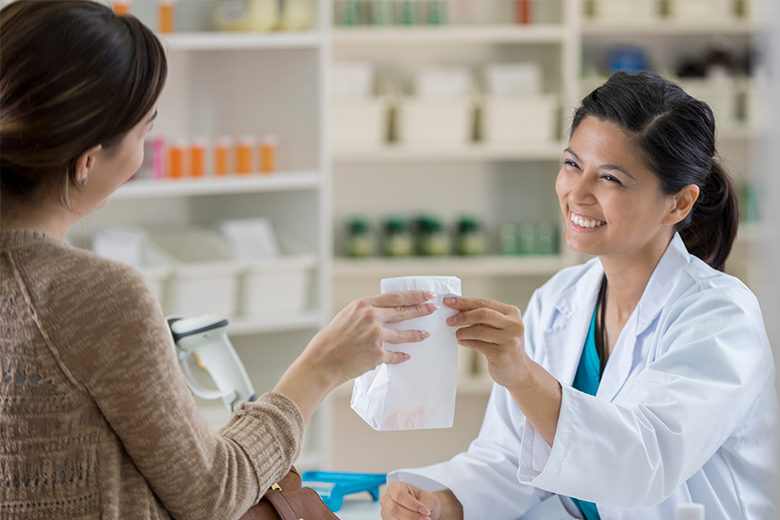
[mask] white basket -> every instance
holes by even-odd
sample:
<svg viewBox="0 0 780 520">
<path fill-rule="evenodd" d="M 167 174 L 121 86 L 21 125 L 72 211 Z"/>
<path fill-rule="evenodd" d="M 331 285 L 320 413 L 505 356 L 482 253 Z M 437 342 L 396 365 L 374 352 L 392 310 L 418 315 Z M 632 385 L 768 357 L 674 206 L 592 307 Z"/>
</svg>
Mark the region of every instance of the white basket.
<svg viewBox="0 0 780 520">
<path fill-rule="evenodd" d="M 671 0 L 669 7 L 670 11 L 669 15 L 672 20 L 682 22 L 691 22 L 700 23 L 733 21 L 736 17 L 736 5 L 734 0 Z"/>
<path fill-rule="evenodd" d="M 481 138 L 484 142 L 520 145 L 527 142 L 539 143 L 553 141 L 557 135 L 558 107 L 555 95 L 541 95 L 539 96 L 507 97 L 488 96 L 484 100 L 481 111 Z"/>
<path fill-rule="evenodd" d="M 169 283 L 163 305 L 165 314 L 187 316 L 203 314 L 217 314 L 225 316 L 235 316 L 237 308 L 237 293 L 239 276 L 245 264 L 233 256 L 227 243 L 218 232 L 190 228 L 186 230 L 151 233 L 151 240 L 169 257 L 173 267 L 173 276 Z"/>
<path fill-rule="evenodd" d="M 406 97 L 402 99 L 398 107 L 396 124 L 397 140 L 409 146 L 418 147 L 432 146 L 437 147 L 461 147 L 472 142 L 474 123 L 474 104 L 471 98 L 449 98 L 439 99 Z"/>
<path fill-rule="evenodd" d="M 660 20 L 660 4 L 659 0 L 596 0 L 595 9 L 593 19 L 598 22 L 609 23 L 625 23 L 635 25 L 647 24 L 654 23 Z"/>
<path fill-rule="evenodd" d="M 154 293 L 161 305 L 164 303 L 166 283 L 170 277 L 173 270 L 171 264 L 165 254 L 153 243 L 148 241 L 144 244 L 143 255 L 143 263 L 138 269 L 147 280 L 151 286 Z"/>
<path fill-rule="evenodd" d="M 383 98 L 369 98 L 365 99 L 334 99 L 332 103 L 331 126 L 331 141 L 334 149 L 363 149 L 367 147 L 377 148 L 388 140 L 389 128 L 389 107 L 387 101 Z"/>
<path fill-rule="evenodd" d="M 242 279 L 240 301 L 240 314 L 249 316 L 300 312 L 307 309 L 314 268 L 317 262 L 316 256 L 308 251 L 306 246 L 284 231 L 279 230 L 278 237 L 283 256 L 273 259 L 258 261 L 248 261 Z"/>
</svg>

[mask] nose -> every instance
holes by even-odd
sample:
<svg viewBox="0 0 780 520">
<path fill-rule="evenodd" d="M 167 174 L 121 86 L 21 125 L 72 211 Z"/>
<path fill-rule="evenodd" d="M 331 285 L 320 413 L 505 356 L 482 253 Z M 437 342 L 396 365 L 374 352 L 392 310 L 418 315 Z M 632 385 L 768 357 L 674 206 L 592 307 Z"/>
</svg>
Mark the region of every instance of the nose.
<svg viewBox="0 0 780 520">
<path fill-rule="evenodd" d="M 583 174 L 578 176 L 572 185 L 569 194 L 570 203 L 571 202 L 577 205 L 587 205 L 595 202 L 595 198 L 593 192 L 593 180 L 591 175 Z"/>
</svg>

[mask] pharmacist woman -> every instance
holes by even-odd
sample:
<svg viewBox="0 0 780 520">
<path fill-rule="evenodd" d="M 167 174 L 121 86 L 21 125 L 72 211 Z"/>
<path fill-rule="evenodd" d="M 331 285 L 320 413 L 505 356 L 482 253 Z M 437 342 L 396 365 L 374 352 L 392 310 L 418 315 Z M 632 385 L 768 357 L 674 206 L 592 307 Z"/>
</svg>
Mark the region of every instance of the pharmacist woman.
<svg viewBox="0 0 780 520">
<path fill-rule="evenodd" d="M 456 297 L 445 304 L 460 311 L 451 321 L 461 344 L 485 356 L 494 385 L 481 431 L 466 452 L 438 465 L 395 472 L 381 501 L 383 520 L 532 519 L 672 520 L 676 504 L 703 503 L 707 520 L 767 520 L 777 518 L 771 503 L 777 469 L 775 450 L 778 415 L 773 359 L 756 298 L 740 281 L 722 272 L 736 233 L 738 215 L 733 186 L 717 160 L 715 125 L 711 108 L 655 74 L 616 74 L 586 97 L 574 116 L 572 133 L 555 186 L 566 225 L 565 243 L 574 252 L 597 256 L 583 265 L 563 270 L 535 292 L 523 317 L 516 308 L 492 301 Z"/>
<path fill-rule="evenodd" d="M 304 425 L 328 390 L 383 363 L 399 363 L 406 358 L 382 349 L 382 342 L 418 342 L 426 333 L 390 330 L 383 324 L 428 314 L 435 309 L 424 302 L 432 296 L 421 292 L 392 293 L 353 302 L 317 335 L 270 392 L 240 407 L 223 430 L 212 432 L 200 413 L 178 367 L 161 310 L 147 282 L 131 268 L 65 245 L 67 230 L 81 218 L 106 205 L 110 195 L 134 174 L 142 162 L 144 137 L 152 125 L 167 69 L 165 55 L 158 39 L 133 16 L 118 16 L 97 1 L 17 0 L 0 10 L 0 337 L 0 519 L 237 519 L 289 470 L 300 451 Z"/>
</svg>

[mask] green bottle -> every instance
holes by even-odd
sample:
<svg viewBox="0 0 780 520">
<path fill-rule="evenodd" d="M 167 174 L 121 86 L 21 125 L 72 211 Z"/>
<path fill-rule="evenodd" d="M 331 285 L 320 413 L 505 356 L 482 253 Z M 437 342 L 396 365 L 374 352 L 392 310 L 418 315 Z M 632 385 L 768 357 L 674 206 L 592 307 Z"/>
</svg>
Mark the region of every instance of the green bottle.
<svg viewBox="0 0 780 520">
<path fill-rule="evenodd" d="M 346 252 L 347 256 L 357 258 L 364 258 L 376 255 L 376 240 L 370 224 L 368 220 L 362 217 L 355 217 L 348 223 L 348 231 L 346 243 Z"/>
</svg>

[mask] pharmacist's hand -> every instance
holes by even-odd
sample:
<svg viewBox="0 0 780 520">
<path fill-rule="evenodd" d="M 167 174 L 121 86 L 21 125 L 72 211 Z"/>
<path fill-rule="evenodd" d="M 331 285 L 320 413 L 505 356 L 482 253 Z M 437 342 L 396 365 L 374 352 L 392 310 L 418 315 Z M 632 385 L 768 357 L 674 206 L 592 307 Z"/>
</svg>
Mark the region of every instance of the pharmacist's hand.
<svg viewBox="0 0 780 520">
<path fill-rule="evenodd" d="M 386 493 L 380 498 L 381 510 L 381 519 L 386 520 L 440 520 L 442 515 L 440 500 L 435 494 L 403 482 L 393 482 L 387 485 Z"/>
<path fill-rule="evenodd" d="M 524 327 L 520 311 L 517 307 L 490 300 L 458 297 L 444 298 L 443 305 L 461 311 L 447 320 L 448 325 L 459 327 L 456 333 L 458 344 L 475 350 L 486 357 L 490 377 L 501 386 L 510 387 L 529 373 L 529 359 L 524 350 Z"/>
<path fill-rule="evenodd" d="M 404 291 L 387 293 L 372 297 L 356 300 L 342 310 L 325 329 L 316 335 L 304 352 L 314 363 L 327 369 L 336 377 L 335 384 L 340 384 L 359 376 L 383 363 L 396 364 L 403 362 L 411 357 L 407 354 L 383 349 L 383 342 L 396 344 L 421 342 L 430 336 L 429 332 L 417 330 L 401 330 L 388 328 L 384 325 L 429 315 L 436 311 L 440 306 L 432 303 L 424 303 L 436 297 L 433 293 L 425 291 Z"/>
</svg>

